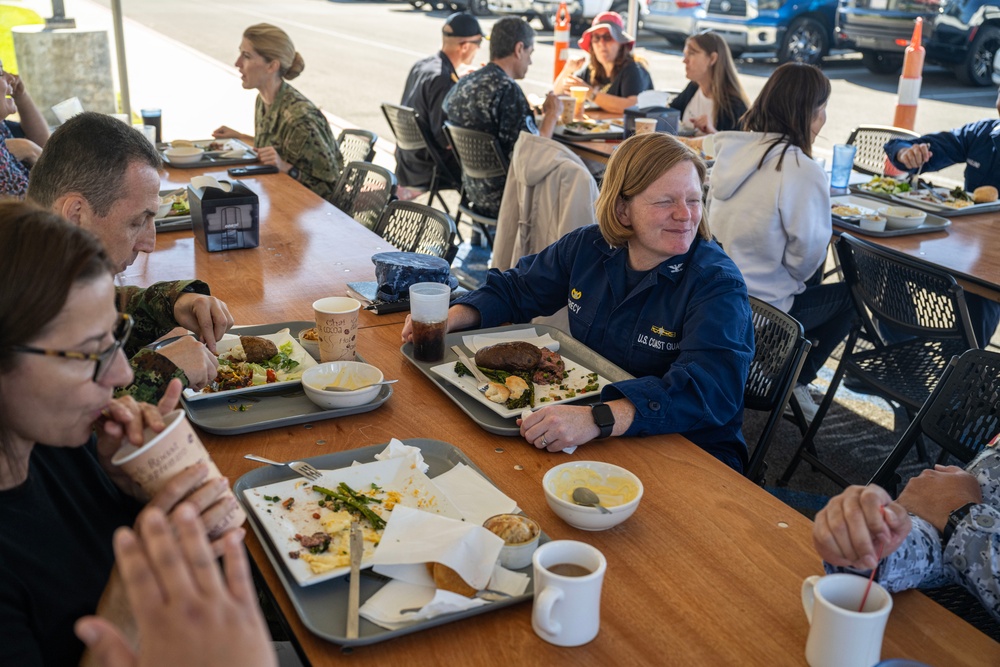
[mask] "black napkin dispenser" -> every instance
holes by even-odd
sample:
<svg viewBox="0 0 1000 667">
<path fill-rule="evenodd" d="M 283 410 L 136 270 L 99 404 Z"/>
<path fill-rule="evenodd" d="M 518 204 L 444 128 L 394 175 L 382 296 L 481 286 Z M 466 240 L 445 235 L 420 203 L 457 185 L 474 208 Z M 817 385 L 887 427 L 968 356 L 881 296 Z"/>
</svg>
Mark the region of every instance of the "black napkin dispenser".
<svg viewBox="0 0 1000 667">
<path fill-rule="evenodd" d="M 198 187 L 188 186 L 188 197 L 195 239 L 209 252 L 254 248 L 259 245 L 259 202 L 258 195 L 240 182 L 234 182 L 230 191 L 214 187 Z"/>
<path fill-rule="evenodd" d="M 623 121 L 624 127 L 624 138 L 629 138 L 635 134 L 635 118 L 653 118 L 657 120 L 656 132 L 660 132 L 677 135 L 680 122 L 680 112 L 676 109 L 660 106 L 645 107 L 641 108 L 634 106 L 625 109 Z"/>
</svg>

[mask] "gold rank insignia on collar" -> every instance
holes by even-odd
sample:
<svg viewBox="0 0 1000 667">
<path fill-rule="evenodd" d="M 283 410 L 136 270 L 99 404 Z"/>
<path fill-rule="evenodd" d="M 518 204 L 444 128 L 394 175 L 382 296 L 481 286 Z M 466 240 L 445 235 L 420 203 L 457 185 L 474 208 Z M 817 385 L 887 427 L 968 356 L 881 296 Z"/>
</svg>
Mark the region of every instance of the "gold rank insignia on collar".
<svg viewBox="0 0 1000 667">
<path fill-rule="evenodd" d="M 664 329 L 666 328 L 655 326 L 655 325 L 651 327 L 652 333 L 656 334 L 670 338 L 675 338 L 677 334 L 675 332 Z"/>
<path fill-rule="evenodd" d="M 580 290 L 576 289 L 572 289 L 571 292 L 571 296 L 574 300 L 578 300 L 582 297 L 582 293 Z"/>
</svg>

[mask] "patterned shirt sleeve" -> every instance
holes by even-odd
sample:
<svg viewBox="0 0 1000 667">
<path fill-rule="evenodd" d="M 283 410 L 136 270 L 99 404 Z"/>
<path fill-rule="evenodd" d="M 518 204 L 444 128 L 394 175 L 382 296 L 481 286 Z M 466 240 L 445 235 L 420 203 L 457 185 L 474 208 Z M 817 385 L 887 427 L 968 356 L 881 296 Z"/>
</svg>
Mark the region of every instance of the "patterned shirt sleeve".
<svg viewBox="0 0 1000 667">
<path fill-rule="evenodd" d="M 116 296 L 120 311 L 129 314 L 133 319 L 133 330 L 125 349 L 126 355 L 131 357 L 138 353 L 140 349 L 151 343 L 177 325 L 173 311 L 176 300 L 184 293 L 211 294 L 208 285 L 201 280 L 158 282 L 145 289 L 133 286 L 116 287 Z"/>
<path fill-rule="evenodd" d="M 16 158 L 8 149 L 6 145 L 6 139 L 14 137 L 5 123 L 0 122 L 0 196 L 11 196 L 23 199 L 27 191 L 28 179 L 28 168 Z"/>
<path fill-rule="evenodd" d="M 876 580 L 888 590 L 894 592 L 915 588 L 932 588 L 958 582 L 976 596 L 993 616 L 1000 622 L 1000 453 L 994 448 L 987 448 L 966 469 L 979 480 L 984 502 L 972 507 L 968 515 L 959 523 L 948 544 L 943 549 L 940 534 L 929 522 L 912 515 L 913 528 L 901 546 L 880 564 Z M 871 571 L 840 568 L 825 564 L 827 572 L 847 571 L 867 576 Z"/>
<path fill-rule="evenodd" d="M 343 159 L 328 121 L 321 111 L 302 94 L 286 82 L 282 86 L 271 108 L 266 108 L 261 98 L 257 99 L 255 110 L 255 143 L 257 147 L 274 146 L 281 158 L 299 170 L 298 180 L 307 187 L 328 200 L 332 197 L 336 183 L 344 167 Z"/>
<path fill-rule="evenodd" d="M 166 357 L 152 350 L 144 349 L 130 359 L 130 364 L 134 374 L 133 382 L 129 386 L 116 390 L 116 396 L 131 395 L 136 401 L 156 404 L 162 397 L 168 383 L 174 378 L 180 379 L 184 388 L 190 385 L 185 373 Z"/>
</svg>

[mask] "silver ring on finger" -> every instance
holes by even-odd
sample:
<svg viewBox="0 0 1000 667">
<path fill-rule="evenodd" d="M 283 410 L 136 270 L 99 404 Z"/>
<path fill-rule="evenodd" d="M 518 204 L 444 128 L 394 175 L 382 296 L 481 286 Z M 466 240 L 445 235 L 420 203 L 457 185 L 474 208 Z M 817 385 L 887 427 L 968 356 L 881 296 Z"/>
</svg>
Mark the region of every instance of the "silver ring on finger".
<svg viewBox="0 0 1000 667">
<path fill-rule="evenodd" d="M 547 440 L 546 439 L 544 435 L 542 438 L 542 447 L 545 448 L 548 446 Z"/>
</svg>

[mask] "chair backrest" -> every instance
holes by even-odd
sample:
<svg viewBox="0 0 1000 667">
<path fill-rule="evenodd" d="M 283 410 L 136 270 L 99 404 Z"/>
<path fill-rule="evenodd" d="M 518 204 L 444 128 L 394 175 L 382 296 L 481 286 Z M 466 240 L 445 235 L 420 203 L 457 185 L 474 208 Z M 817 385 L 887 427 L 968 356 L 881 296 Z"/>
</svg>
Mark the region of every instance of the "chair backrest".
<svg viewBox="0 0 1000 667">
<path fill-rule="evenodd" d="M 463 173 L 466 177 L 475 179 L 490 178 L 507 175 L 508 169 L 508 162 L 501 149 L 496 137 L 486 132 L 464 128 L 445 122 L 446 131 Z"/>
<path fill-rule="evenodd" d="M 337 139 L 338 146 L 345 164 L 356 161 L 369 162 L 375 157 L 375 144 L 378 138 L 376 133 L 364 129 L 343 129 Z"/>
<path fill-rule="evenodd" d="M 854 128 L 846 144 L 856 146 L 856 151 L 854 159 L 854 170 L 864 174 L 881 176 L 885 174 L 887 156 L 884 150 L 885 143 L 894 138 L 915 138 L 921 136 L 910 130 L 890 126 L 872 125 L 864 125 Z"/>
<path fill-rule="evenodd" d="M 863 322 L 865 329 L 877 345 L 883 344 L 872 319 L 877 319 L 880 326 L 888 325 L 901 334 L 930 339 L 956 339 L 964 341 L 966 349 L 978 347 L 964 296 L 964 291 L 952 276 L 927 264 L 897 254 L 844 233 L 837 243 L 837 251 L 845 281 L 850 288 L 857 312 Z"/>
<path fill-rule="evenodd" d="M 391 243 L 401 251 L 421 253 L 443 258 L 450 262 L 457 251 L 455 240 L 457 233 L 456 222 L 447 214 L 424 204 L 408 201 L 392 201 L 385 209 L 375 230 L 377 234 Z"/>
<path fill-rule="evenodd" d="M 788 314 L 754 297 L 750 297 L 755 340 L 755 350 L 744 391 L 745 408 L 771 412 L 752 453 L 744 474 L 750 479 L 758 483 L 762 482 L 766 466 L 765 460 L 775 427 L 782 416 L 784 408 L 794 387 L 811 344 L 805 337 L 803 326 Z"/>
<path fill-rule="evenodd" d="M 948 454 L 964 464 L 971 461 L 993 437 L 1000 433 L 1000 354 L 986 350 L 971 349 L 950 361 L 937 385 L 890 455 L 870 481 L 894 492 L 899 480 L 896 469 L 922 433 L 942 447 L 943 454 L 939 461 L 944 462 Z"/>
<path fill-rule="evenodd" d="M 382 103 L 381 108 L 388 124 L 394 135 L 397 148 L 410 151 L 422 150 L 427 148 L 425 137 L 418 124 L 416 111 L 412 108 L 388 103 Z"/>
<path fill-rule="evenodd" d="M 385 207 L 394 198 L 396 187 L 396 177 L 391 171 L 380 166 L 365 162 L 356 161 L 347 164 L 338 182 L 331 202 L 354 219 L 368 228 L 374 230 Z"/>
</svg>

